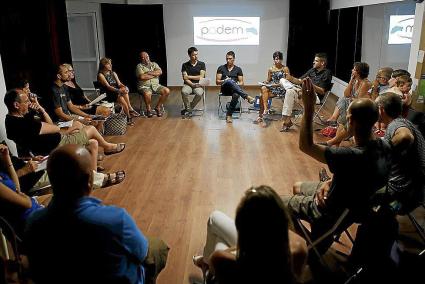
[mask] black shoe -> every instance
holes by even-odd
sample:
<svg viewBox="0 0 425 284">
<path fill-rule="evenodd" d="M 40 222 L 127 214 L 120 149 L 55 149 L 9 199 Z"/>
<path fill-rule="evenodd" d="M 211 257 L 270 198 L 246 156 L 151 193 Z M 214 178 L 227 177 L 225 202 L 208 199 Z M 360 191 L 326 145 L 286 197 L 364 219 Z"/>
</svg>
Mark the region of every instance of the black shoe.
<svg viewBox="0 0 425 284">
<path fill-rule="evenodd" d="M 188 110 L 187 109 L 183 109 L 182 111 L 181 109 L 181 114 L 182 116 L 186 116 L 188 112 Z"/>
<path fill-rule="evenodd" d="M 149 118 L 151 118 L 153 115 L 151 111 L 146 111 L 146 116 Z"/>
</svg>

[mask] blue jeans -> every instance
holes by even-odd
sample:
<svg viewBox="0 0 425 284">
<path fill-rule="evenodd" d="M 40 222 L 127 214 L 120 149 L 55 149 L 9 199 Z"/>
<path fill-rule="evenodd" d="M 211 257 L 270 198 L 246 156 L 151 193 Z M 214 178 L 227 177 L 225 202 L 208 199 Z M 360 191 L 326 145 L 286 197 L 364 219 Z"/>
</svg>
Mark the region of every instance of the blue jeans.
<svg viewBox="0 0 425 284">
<path fill-rule="evenodd" d="M 238 102 L 239 96 L 245 99 L 247 98 L 248 94 L 243 91 L 241 87 L 232 80 L 226 80 L 221 86 L 221 91 L 222 95 L 227 96 L 232 96 L 232 99 L 229 105 L 229 107 L 227 111 L 227 116 L 232 116 L 232 114 L 235 110 L 236 106 Z"/>
</svg>

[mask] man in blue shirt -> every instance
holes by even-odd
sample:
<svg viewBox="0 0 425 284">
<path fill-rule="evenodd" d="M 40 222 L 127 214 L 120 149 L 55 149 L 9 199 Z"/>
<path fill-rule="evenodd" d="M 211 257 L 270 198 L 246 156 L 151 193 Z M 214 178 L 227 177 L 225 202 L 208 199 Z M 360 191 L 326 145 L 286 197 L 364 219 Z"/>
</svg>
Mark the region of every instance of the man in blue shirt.
<svg viewBox="0 0 425 284">
<path fill-rule="evenodd" d="M 31 276 L 36 283 L 145 283 L 145 271 L 142 263 L 148 255 L 148 240 L 138 228 L 131 216 L 124 209 L 113 206 L 105 206 L 97 199 L 90 196 L 93 185 L 93 173 L 91 169 L 90 153 L 84 148 L 77 145 L 66 145 L 53 151 L 48 160 L 47 171 L 50 178 L 54 196 L 48 207 L 32 215 L 27 224 L 24 245 L 28 257 Z"/>
</svg>

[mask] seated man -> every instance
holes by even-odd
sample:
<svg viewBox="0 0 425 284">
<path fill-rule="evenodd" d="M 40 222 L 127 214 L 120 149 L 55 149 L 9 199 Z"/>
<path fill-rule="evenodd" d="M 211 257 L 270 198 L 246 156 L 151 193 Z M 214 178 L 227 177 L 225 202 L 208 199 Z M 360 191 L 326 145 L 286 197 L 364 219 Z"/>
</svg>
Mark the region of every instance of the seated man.
<svg viewBox="0 0 425 284">
<path fill-rule="evenodd" d="M 93 149 L 92 153 L 93 157 L 93 164 L 97 165 L 97 149 L 98 145 L 102 146 L 106 155 L 114 154 L 123 151 L 125 147 L 124 143 L 115 144 L 107 142 L 93 126 L 84 126 L 80 123 L 75 121 L 67 130 L 62 130 L 54 124 L 44 108 L 40 106 L 36 98 L 28 98 L 27 94 L 23 93 L 19 93 L 15 90 L 9 90 L 4 97 L 4 102 L 8 109 L 8 113 L 6 116 L 5 122 L 7 137 L 15 142 L 19 146 L 35 155 L 49 155 L 52 150 L 61 145 L 68 144 L 90 145 Z M 34 116 L 28 113 L 30 108 L 37 111 L 42 121 L 37 120 Z"/>
<path fill-rule="evenodd" d="M 379 95 L 384 93 L 384 92 L 390 88 L 389 83 L 393 69 L 389 67 L 384 67 L 379 69 L 377 73 L 376 78 L 372 83 L 372 86 L 370 90 L 372 99 L 375 100 Z"/>
<path fill-rule="evenodd" d="M 332 74 L 330 70 L 326 68 L 327 60 L 327 55 L 324 53 L 317 53 L 314 58 L 313 67 L 310 69 L 302 76 L 299 79 L 294 77 L 288 73 L 286 75 L 286 79 L 292 83 L 298 85 L 302 85 L 302 79 L 306 78 L 310 78 L 313 82 L 314 92 L 317 98 L 315 103 L 320 103 L 320 100 L 324 97 L 325 93 L 329 90 L 331 83 L 332 78 Z M 283 120 L 283 124 L 280 132 L 287 132 L 293 124 L 291 120 L 292 112 L 295 101 L 298 99 L 299 93 L 299 88 L 291 88 L 286 91 L 282 112 Z"/>
<path fill-rule="evenodd" d="M 372 128 L 378 117 L 378 109 L 372 100 L 362 98 L 351 103 L 347 113 L 348 131 L 354 135 L 356 143 L 355 147 L 333 148 L 315 144 L 313 140 L 313 128 L 312 123 L 316 98 L 313 83 L 309 77 L 303 80 L 302 95 L 305 111 L 301 124 L 299 144 L 300 150 L 320 162 L 327 164 L 330 170 L 334 174 L 332 180 L 326 183 L 314 182 L 307 182 L 297 183 L 294 187 L 294 195 L 290 197 L 284 197 L 283 201 L 288 207 L 293 217 L 308 221 L 311 225 L 311 236 L 313 241 L 321 236 L 334 225 L 338 218 L 347 207 L 350 211 L 347 220 L 348 226 L 354 221 L 361 221 L 369 212 L 368 208 L 370 197 L 378 190 L 386 185 L 390 168 L 390 145 L 383 140 L 373 138 Z M 332 235 L 322 242 L 318 249 L 323 254 L 333 242 Z"/>
<path fill-rule="evenodd" d="M 201 99 L 204 92 L 204 89 L 199 84 L 200 79 L 204 78 L 206 70 L 205 63 L 201 61 L 198 61 L 198 51 L 196 47 L 191 47 L 188 49 L 188 53 L 190 60 L 182 64 L 181 70 L 183 78 L 184 84 L 181 91 L 182 98 L 184 105 L 184 110 L 181 111 L 181 115 L 184 116 L 191 115 L 193 110 Z M 190 103 L 188 97 L 191 93 L 195 95 L 193 99 Z"/>
<path fill-rule="evenodd" d="M 379 96 L 376 101 L 379 108 L 380 117 L 380 121 L 388 127 L 384 137 L 392 145 L 393 155 L 391 172 L 387 188 L 387 192 L 393 200 L 400 200 L 401 212 L 410 212 L 413 208 L 403 208 L 403 206 L 413 205 L 412 200 L 416 199 L 418 204 L 423 198 L 423 194 L 425 187 L 425 141 L 418 129 L 409 121 L 401 117 L 402 103 L 402 99 L 396 94 L 387 92 Z"/>
<path fill-rule="evenodd" d="M 78 107 L 73 104 L 71 100 L 67 85 L 64 84 L 70 80 L 70 73 L 66 64 L 62 64 L 57 67 L 56 73 L 56 77 L 51 89 L 52 93 L 51 100 L 49 104 L 49 111 L 52 116 L 54 122 L 61 121 L 66 121 L 77 120 L 85 124 L 90 124 L 93 116 L 84 112 Z M 97 126 L 100 124 L 96 123 L 94 124 Z"/>
<path fill-rule="evenodd" d="M 152 93 L 156 93 L 160 95 L 160 97 L 155 108 L 156 115 L 160 117 L 162 116 L 161 107 L 168 97 L 170 90 L 166 87 L 159 84 L 159 78 L 162 74 L 162 71 L 158 64 L 154 62 L 151 62 L 149 56 L 147 52 L 144 51 L 140 53 L 141 64 L 140 62 L 136 68 L 137 85 L 137 89 L 140 94 L 142 94 L 147 108 L 146 113 L 148 118 L 152 117 L 151 99 Z"/>
<path fill-rule="evenodd" d="M 34 213 L 28 220 L 24 240 L 25 253 L 28 257 L 30 273 L 33 280 L 37 283 L 146 283 L 146 261 L 152 249 L 148 240 L 141 232 L 132 218 L 124 209 L 113 206 L 103 205 L 100 200 L 90 196 L 92 191 L 92 172 L 90 168 L 90 155 L 87 150 L 77 145 L 66 145 L 55 150 L 49 157 L 47 169 L 51 181 L 53 192 L 53 198 L 49 206 Z"/>
<path fill-rule="evenodd" d="M 226 53 L 226 61 L 227 63 L 218 67 L 216 75 L 216 84 L 221 86 L 221 93 L 226 96 L 232 96 L 232 99 L 229 105 L 226 115 L 226 123 L 232 123 L 232 115 L 237 105 L 240 96 L 251 104 L 256 100 L 243 91 L 241 87 L 244 83 L 243 74 L 242 69 L 234 64 L 235 54 L 232 50 Z"/>
</svg>

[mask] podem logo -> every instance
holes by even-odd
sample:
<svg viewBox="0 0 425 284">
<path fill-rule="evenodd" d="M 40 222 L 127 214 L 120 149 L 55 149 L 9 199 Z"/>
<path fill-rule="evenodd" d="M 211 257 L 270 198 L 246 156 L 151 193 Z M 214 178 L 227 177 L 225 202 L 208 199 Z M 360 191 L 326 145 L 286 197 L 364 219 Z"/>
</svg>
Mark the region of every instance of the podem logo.
<svg viewBox="0 0 425 284">
<path fill-rule="evenodd" d="M 259 33 L 260 17 L 194 17 L 194 45 L 259 45 Z"/>
<path fill-rule="evenodd" d="M 389 36 L 388 40 L 388 44 L 407 44 L 411 43 L 412 39 L 414 23 L 414 15 L 394 15 L 390 17 Z"/>
</svg>

